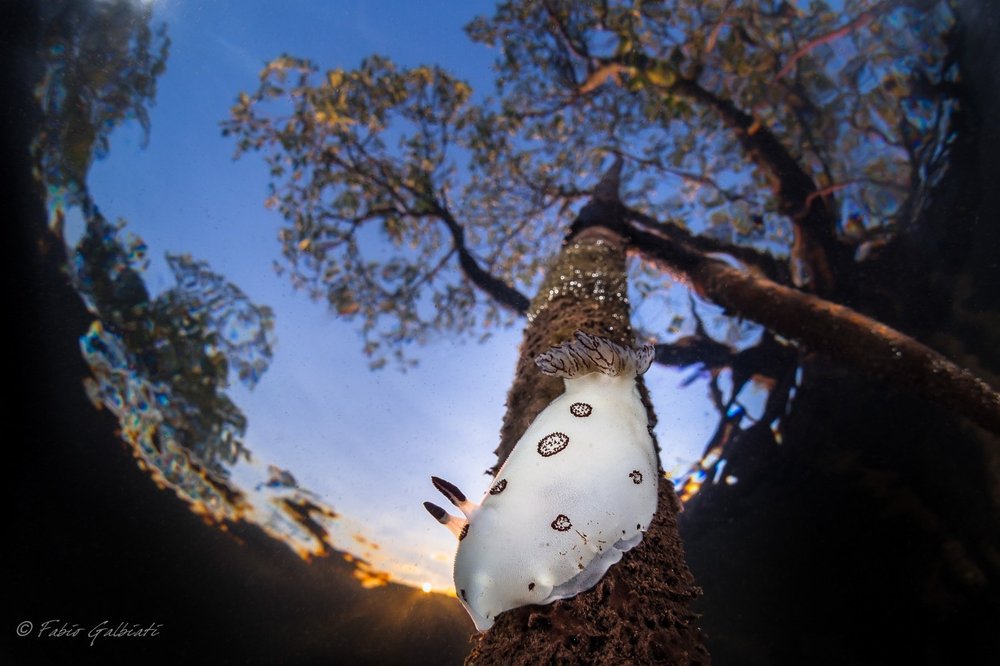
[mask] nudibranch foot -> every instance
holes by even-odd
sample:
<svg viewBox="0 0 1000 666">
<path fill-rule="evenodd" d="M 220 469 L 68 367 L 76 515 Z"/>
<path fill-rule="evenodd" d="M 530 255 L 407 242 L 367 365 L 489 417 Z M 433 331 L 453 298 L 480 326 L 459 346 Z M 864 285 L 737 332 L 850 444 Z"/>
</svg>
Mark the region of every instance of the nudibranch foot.
<svg viewBox="0 0 1000 666">
<path fill-rule="evenodd" d="M 553 588 L 549 595 L 548 601 L 570 598 L 595 586 L 603 577 L 612 565 L 616 564 L 626 552 L 639 543 L 643 537 L 639 534 L 632 538 L 616 542 L 613 547 L 605 550 L 593 558 L 583 571 L 567 581 Z"/>
</svg>

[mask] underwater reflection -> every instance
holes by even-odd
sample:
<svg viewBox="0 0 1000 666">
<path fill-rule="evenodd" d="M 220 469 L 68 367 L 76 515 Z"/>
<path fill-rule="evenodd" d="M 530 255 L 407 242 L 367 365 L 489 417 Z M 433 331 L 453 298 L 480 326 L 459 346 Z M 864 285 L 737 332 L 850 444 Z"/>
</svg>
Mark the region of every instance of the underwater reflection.
<svg viewBox="0 0 1000 666">
<path fill-rule="evenodd" d="M 225 529 L 228 522 L 244 521 L 259 526 L 269 536 L 285 544 L 305 561 L 338 553 L 354 567 L 354 576 L 365 589 L 386 585 L 394 577 L 376 566 L 365 556 L 377 552 L 380 546 L 362 535 L 358 525 L 340 515 L 315 493 L 300 487 L 290 471 L 258 461 L 243 444 L 247 419 L 224 392 L 232 368 L 242 383 L 252 387 L 266 371 L 271 356 L 273 319 L 269 309 L 252 304 L 243 293 L 204 264 L 185 257 L 169 257 L 178 285 L 152 300 L 139 273 L 146 245 L 139 239 L 120 242 L 119 227 L 109 225 L 98 215 L 91 219 L 75 254 L 76 284 L 98 317 L 79 344 L 93 375 L 84 385 L 93 404 L 114 414 L 120 425 L 120 435 L 143 470 L 147 472 L 158 487 L 172 492 L 208 523 Z"/>
<path fill-rule="evenodd" d="M 79 345 L 93 375 L 84 384 L 91 403 L 115 415 L 121 436 L 137 462 L 159 488 L 171 491 L 207 523 L 227 530 L 227 523 L 243 521 L 257 526 L 305 560 L 339 552 L 334 543 L 350 548 L 358 528 L 311 492 L 299 486 L 289 472 L 255 459 L 244 443 L 248 419 L 226 392 L 232 377 L 251 390 L 269 368 L 274 346 L 274 315 L 269 307 L 253 303 L 240 288 L 189 254 L 165 256 L 176 285 L 154 296 L 142 277 L 149 264 L 149 247 L 139 236 L 125 231 L 126 222 L 106 220 L 90 191 L 88 180 L 93 163 L 107 156 L 113 131 L 124 123 L 137 120 L 146 142 L 150 130 L 149 109 L 155 97 L 157 80 L 165 70 L 170 43 L 164 26 L 153 28 L 151 6 L 131 2 L 79 3 L 55 5 L 45 19 L 45 73 L 33 90 L 43 118 L 32 144 L 35 177 L 43 184 L 52 231 L 65 239 L 67 219 L 77 215 L 83 219 L 83 234 L 72 253 L 68 273 L 95 319 Z M 378 547 L 372 543 L 345 556 L 366 588 L 392 578 L 364 557 Z"/>
</svg>

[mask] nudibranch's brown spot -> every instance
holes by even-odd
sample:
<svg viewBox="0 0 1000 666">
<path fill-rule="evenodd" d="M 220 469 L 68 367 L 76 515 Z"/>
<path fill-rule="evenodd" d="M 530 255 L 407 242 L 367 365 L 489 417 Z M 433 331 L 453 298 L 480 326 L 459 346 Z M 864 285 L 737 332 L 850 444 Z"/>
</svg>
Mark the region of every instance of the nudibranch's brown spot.
<svg viewBox="0 0 1000 666">
<path fill-rule="evenodd" d="M 531 591 L 534 589 L 536 583 L 532 582 L 528 584 L 528 588 L 530 592 Z"/>
<path fill-rule="evenodd" d="M 577 402 L 570 406 L 571 415 L 582 418 L 590 416 L 593 410 L 592 406 L 586 403 Z"/>
<path fill-rule="evenodd" d="M 460 541 L 464 539 L 467 535 L 469 530 L 469 524 L 465 524 L 462 529 L 459 535 L 459 539 Z"/>
<path fill-rule="evenodd" d="M 559 514 L 553 522 L 552 520 L 551 526 L 554 530 L 561 531 L 568 531 L 572 526 L 570 520 L 567 516 L 563 514 Z"/>
<path fill-rule="evenodd" d="M 563 433 L 558 432 L 547 435 L 539 441 L 537 449 L 539 454 L 544 457 L 548 457 L 556 454 L 565 449 L 569 442 L 569 437 Z"/>
<path fill-rule="evenodd" d="M 628 475 L 636 485 L 641 484 L 643 479 L 642 473 L 638 470 L 634 470 Z"/>
<path fill-rule="evenodd" d="M 506 488 L 508 483 L 506 479 L 500 479 L 489 489 L 489 494 L 493 495 L 497 495 L 503 492 Z"/>
</svg>

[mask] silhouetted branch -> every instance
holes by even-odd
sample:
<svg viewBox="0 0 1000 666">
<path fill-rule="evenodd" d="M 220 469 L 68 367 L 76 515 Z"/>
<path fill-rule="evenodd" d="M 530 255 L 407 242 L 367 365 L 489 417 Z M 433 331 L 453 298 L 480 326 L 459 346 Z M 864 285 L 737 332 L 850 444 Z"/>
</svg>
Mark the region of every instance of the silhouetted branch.
<svg viewBox="0 0 1000 666">
<path fill-rule="evenodd" d="M 900 2 L 894 1 L 884 2 L 863 12 L 843 26 L 813 39 L 797 50 L 775 76 L 775 80 L 780 79 L 791 71 L 800 59 L 819 46 L 836 40 L 868 24 L 878 15 L 892 10 Z"/>
<path fill-rule="evenodd" d="M 447 227 L 452 237 L 453 247 L 458 253 L 460 266 L 464 275 L 476 286 L 502 305 L 523 316 L 527 313 L 530 303 L 529 299 L 515 288 L 507 284 L 481 267 L 469 251 L 464 239 L 464 229 L 447 209 L 436 201 L 433 205 L 435 214 L 442 220 Z"/>
<path fill-rule="evenodd" d="M 554 26 L 558 37 L 564 48 L 576 58 L 582 60 L 589 60 L 590 56 L 585 43 L 579 43 L 574 40 L 567 30 L 565 25 L 559 18 L 556 11 L 550 2 L 546 1 L 543 4 L 551 22 Z"/>
<path fill-rule="evenodd" d="M 832 262 L 836 253 L 835 222 L 833 212 L 822 199 L 812 198 L 807 204 L 807 199 L 818 189 L 814 181 L 773 132 L 750 114 L 738 108 L 732 101 L 721 98 L 698 84 L 695 80 L 678 77 L 670 87 L 669 91 L 705 105 L 716 112 L 724 124 L 732 128 L 750 160 L 764 169 L 778 199 L 779 211 L 792 222 L 795 233 L 793 261 L 801 262 L 808 271 L 809 277 L 798 281 L 801 287 L 809 284 L 818 293 L 831 293 L 835 285 Z"/>
<path fill-rule="evenodd" d="M 663 222 L 634 209 L 626 208 L 624 215 L 626 220 L 636 223 L 671 241 L 682 243 L 703 254 L 726 254 L 752 268 L 759 270 L 777 282 L 789 283 L 789 272 L 785 265 L 766 252 L 761 252 L 749 247 L 731 244 L 706 236 L 699 236 L 670 221 Z"/>
<path fill-rule="evenodd" d="M 901 332 L 842 305 L 778 284 L 762 275 L 735 269 L 688 246 L 633 228 L 629 233 L 632 246 L 649 259 L 686 276 L 699 294 L 728 310 L 731 314 L 756 321 L 778 334 L 854 368 L 860 372 L 889 382 L 902 390 L 919 394 L 968 418 L 989 431 L 1000 435 L 1000 394 L 991 386 L 937 352 Z"/>
<path fill-rule="evenodd" d="M 811 197 L 818 189 L 814 180 L 769 128 L 727 99 L 722 98 L 697 83 L 696 79 L 681 77 L 670 64 L 643 56 L 630 55 L 628 63 L 620 58 L 602 59 L 576 91 L 584 95 L 611 79 L 618 82 L 622 73 L 634 73 L 670 71 L 674 74 L 657 87 L 667 94 L 675 95 L 700 104 L 715 112 L 723 123 L 734 131 L 743 149 L 751 161 L 764 170 L 778 199 L 779 211 L 791 220 L 795 233 L 795 240 L 792 251 L 793 267 L 798 267 L 793 276 L 799 286 L 809 286 L 818 293 L 831 293 L 835 286 L 833 262 L 837 254 L 834 213 L 821 198 Z"/>
<path fill-rule="evenodd" d="M 728 366 L 732 361 L 734 354 L 733 350 L 724 344 L 704 336 L 693 335 L 683 337 L 672 343 L 663 343 L 655 345 L 655 352 L 654 361 L 668 366 L 685 367 L 696 364 L 702 364 L 708 368 L 716 368 Z"/>
<path fill-rule="evenodd" d="M 638 165 L 650 167 L 679 178 L 686 182 L 701 186 L 710 187 L 730 201 L 751 201 L 748 197 L 725 188 L 713 178 L 705 174 L 692 172 L 664 165 L 659 158 L 646 158 L 635 155 L 619 148 L 615 148 L 611 151 L 623 156 Z"/>
</svg>

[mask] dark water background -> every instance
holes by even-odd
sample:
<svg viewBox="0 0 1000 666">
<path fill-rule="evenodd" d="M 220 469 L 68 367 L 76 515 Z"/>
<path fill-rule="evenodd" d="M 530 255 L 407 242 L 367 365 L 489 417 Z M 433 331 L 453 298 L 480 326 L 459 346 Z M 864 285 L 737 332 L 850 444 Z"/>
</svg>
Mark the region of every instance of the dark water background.
<svg viewBox="0 0 1000 666">
<path fill-rule="evenodd" d="M 4 164 L 4 212 L 13 236 L 5 244 L 5 264 L 14 269 L 4 354 L 11 382 L 4 400 L 8 517 L 2 649 L 4 663 L 143 663 L 185 660 L 192 663 L 458 663 L 468 651 L 468 620 L 454 601 L 394 584 L 367 591 L 357 585 L 351 565 L 333 556 L 308 563 L 255 527 L 235 524 L 227 533 L 207 524 L 172 495 L 155 487 L 120 440 L 117 420 L 107 411 L 96 411 L 79 386 L 88 372 L 78 344 L 93 319 L 61 272 L 65 257 L 44 232 L 49 215 L 32 179 L 29 146 L 41 120 L 31 100 L 40 68 L 36 6 L 17 2 L 3 16 Z M 812 370 L 821 380 L 799 393 L 785 439 L 805 444 L 775 451 L 749 438 L 729 464 L 747 481 L 732 488 L 703 491 L 681 517 L 690 566 L 706 594 L 699 604 L 714 659 L 719 664 L 824 663 L 991 663 L 1000 648 L 999 564 L 997 438 L 917 400 L 818 359 Z M 933 265 L 949 276 L 969 276 L 976 311 L 993 316 L 987 329 L 942 319 L 930 301 L 921 317 L 981 351 L 976 361 L 984 371 L 1000 376 L 1000 327 L 1000 13 L 992 2 L 958 2 L 965 30 L 961 61 L 968 103 L 951 167 L 927 214 L 956 220 L 952 233 L 935 226 L 925 241 L 939 253 Z M 102 624 L 157 625 L 157 635 L 144 639 L 37 636 L 38 624 L 88 631 Z M 35 624 L 35 634 L 20 639 L 15 630 L 26 620 Z"/>
</svg>

